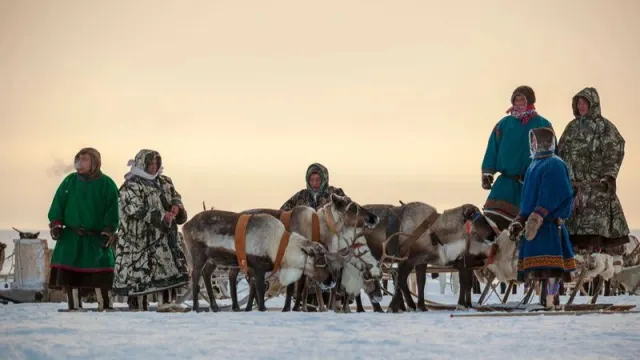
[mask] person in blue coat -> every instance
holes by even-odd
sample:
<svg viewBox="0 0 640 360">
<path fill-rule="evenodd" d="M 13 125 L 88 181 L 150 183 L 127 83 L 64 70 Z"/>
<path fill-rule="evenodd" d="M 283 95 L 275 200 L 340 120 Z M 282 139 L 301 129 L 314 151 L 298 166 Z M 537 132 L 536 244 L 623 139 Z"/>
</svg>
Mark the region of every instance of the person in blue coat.
<svg viewBox="0 0 640 360">
<path fill-rule="evenodd" d="M 506 229 L 519 212 L 524 176 L 531 162 L 528 142 L 528 138 L 530 130 L 543 127 L 552 128 L 551 122 L 538 114 L 535 106 L 536 98 L 534 90 L 530 87 L 524 85 L 516 88 L 513 92 L 511 98 L 511 106 L 507 111 L 508 115 L 502 118 L 495 126 L 489 138 L 482 164 L 482 188 L 491 191 L 483 207 L 484 215 L 495 223 L 500 231 Z M 498 177 L 494 180 L 495 173 L 501 173 Z"/>
<path fill-rule="evenodd" d="M 539 128 L 529 131 L 529 139 L 532 161 L 525 175 L 520 213 L 508 228 L 513 240 L 519 240 L 518 281 L 541 280 L 546 284 L 546 298 L 542 302 L 548 309 L 557 306 L 557 296 L 561 281 L 571 281 L 571 272 L 576 270 L 575 256 L 564 221 L 572 215 L 574 195 L 567 164 L 555 154 L 556 139 L 552 128 Z"/>
</svg>

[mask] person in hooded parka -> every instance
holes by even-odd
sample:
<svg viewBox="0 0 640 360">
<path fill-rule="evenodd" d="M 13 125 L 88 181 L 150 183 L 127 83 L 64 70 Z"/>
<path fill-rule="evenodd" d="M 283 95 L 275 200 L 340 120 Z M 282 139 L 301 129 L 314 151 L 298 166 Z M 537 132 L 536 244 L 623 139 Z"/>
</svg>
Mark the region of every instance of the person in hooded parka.
<svg viewBox="0 0 640 360">
<path fill-rule="evenodd" d="M 330 201 L 331 194 L 335 194 L 341 196 L 346 196 L 344 192 L 341 188 L 334 187 L 329 185 L 329 173 L 326 167 L 319 163 L 312 163 L 307 169 L 305 177 L 306 188 L 301 190 L 295 194 L 282 205 L 279 210 L 288 211 L 297 206 L 302 205 L 311 207 L 317 210 Z"/>
<path fill-rule="evenodd" d="M 162 158 L 157 151 L 144 149 L 139 151 L 134 160 L 129 161 L 131 169 L 125 176 L 125 181 L 119 190 L 120 200 L 120 224 L 116 249 L 115 274 L 113 290 L 114 294 L 129 297 L 129 307 L 139 309 L 147 309 L 147 303 L 142 296 L 158 293 L 185 286 L 189 280 L 189 273 L 184 252 L 180 245 L 178 226 L 186 222 L 187 214 L 180 195 L 176 190 L 171 178 L 162 174 Z"/>
<path fill-rule="evenodd" d="M 578 251 L 594 252 L 603 251 L 613 255 L 622 255 L 625 244 L 629 242 L 629 228 L 619 199 L 616 193 L 616 182 L 625 154 L 625 140 L 612 122 L 602 116 L 599 94 L 594 87 L 586 87 L 572 98 L 572 109 L 575 117 L 566 127 L 558 142 L 558 154 L 566 163 L 569 168 L 572 184 L 576 192 L 573 215 L 565 222 L 573 244 Z"/>
<path fill-rule="evenodd" d="M 323 165 L 319 163 L 313 163 L 306 169 L 305 178 L 306 188 L 299 191 L 295 194 L 282 205 L 280 210 L 289 211 L 296 206 L 302 205 L 311 207 L 316 210 L 319 209 L 330 201 L 331 194 L 335 194 L 341 196 L 347 196 L 341 188 L 329 186 L 329 173 L 327 168 Z M 309 294 L 307 300 L 309 304 L 317 304 L 315 295 Z M 323 296 L 326 304 L 328 301 L 328 293 L 324 292 Z"/>
</svg>

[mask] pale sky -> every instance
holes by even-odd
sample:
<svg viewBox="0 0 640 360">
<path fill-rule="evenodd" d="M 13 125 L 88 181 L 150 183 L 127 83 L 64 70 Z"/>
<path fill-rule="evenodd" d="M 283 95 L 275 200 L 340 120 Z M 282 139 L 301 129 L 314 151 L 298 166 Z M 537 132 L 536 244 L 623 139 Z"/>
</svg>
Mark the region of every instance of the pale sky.
<svg viewBox="0 0 640 360">
<path fill-rule="evenodd" d="M 190 217 L 201 211 L 203 199 L 209 206 L 236 211 L 259 207 L 277 208 L 304 185 L 304 173 L 309 163 L 320 162 L 329 168 L 331 184 L 340 187 L 360 204 L 423 201 L 441 210 L 469 202 L 482 207 L 488 193 L 480 188 L 480 166 L 490 131 L 508 107 L 512 90 L 525 83 L 536 90 L 538 110 L 560 133 L 572 118 L 571 97 L 585 86 L 595 86 L 600 93 L 604 116 L 613 121 L 626 139 L 626 155 L 618 181 L 619 193 L 630 227 L 640 227 L 640 194 L 634 186 L 640 182 L 640 131 L 637 127 L 640 50 L 640 0 L 444 1 L 413 0 L 267 1 L 0 0 L 0 228 L 46 228 L 48 206 L 63 175 L 52 175 L 49 169 L 59 161 L 69 165 L 79 148 L 92 145 L 102 153 L 103 171 L 121 185 L 127 162 L 142 148 L 152 148 L 163 154 L 165 170 L 182 195 Z"/>
</svg>

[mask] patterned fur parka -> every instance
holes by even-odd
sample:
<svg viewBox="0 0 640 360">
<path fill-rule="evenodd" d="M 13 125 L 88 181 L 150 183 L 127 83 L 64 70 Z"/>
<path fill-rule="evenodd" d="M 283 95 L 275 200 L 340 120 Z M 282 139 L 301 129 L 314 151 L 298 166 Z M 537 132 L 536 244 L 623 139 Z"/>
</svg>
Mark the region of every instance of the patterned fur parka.
<svg viewBox="0 0 640 360">
<path fill-rule="evenodd" d="M 144 149 L 140 151 L 130 163 L 131 171 L 125 175 L 125 181 L 119 190 L 120 198 L 120 223 L 116 248 L 115 275 L 113 289 L 113 294 L 122 296 L 142 295 L 182 286 L 188 283 L 188 269 L 185 255 L 180 243 L 178 226 L 186 222 L 187 216 L 180 195 L 176 190 L 169 176 L 161 175 L 161 158 L 158 152 Z M 178 206 L 179 211 L 173 222 L 168 226 L 163 220 L 165 213 L 170 212 L 173 205 Z M 153 158 L 157 161 L 158 171 L 155 176 L 144 172 Z"/>
</svg>

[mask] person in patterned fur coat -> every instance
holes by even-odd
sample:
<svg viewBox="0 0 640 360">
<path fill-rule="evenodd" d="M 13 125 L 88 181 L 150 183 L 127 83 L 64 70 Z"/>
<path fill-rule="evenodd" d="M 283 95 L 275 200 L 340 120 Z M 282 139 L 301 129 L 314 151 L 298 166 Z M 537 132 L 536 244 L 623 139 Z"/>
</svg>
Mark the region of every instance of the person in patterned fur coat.
<svg viewBox="0 0 640 360">
<path fill-rule="evenodd" d="M 147 310 L 146 295 L 167 293 L 164 291 L 185 286 L 189 280 L 189 273 L 184 252 L 180 245 L 178 226 L 186 222 L 187 214 L 182 202 L 181 195 L 177 192 L 171 179 L 162 173 L 162 159 L 159 153 L 153 150 L 144 149 L 139 151 L 134 160 L 129 161 L 131 169 L 125 176 L 125 181 L 119 190 L 120 200 L 120 223 L 116 248 L 115 273 L 113 291 L 114 295 L 129 296 L 129 308 Z"/>
</svg>

